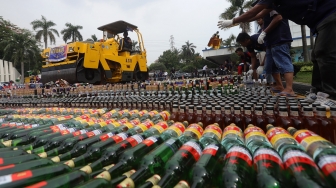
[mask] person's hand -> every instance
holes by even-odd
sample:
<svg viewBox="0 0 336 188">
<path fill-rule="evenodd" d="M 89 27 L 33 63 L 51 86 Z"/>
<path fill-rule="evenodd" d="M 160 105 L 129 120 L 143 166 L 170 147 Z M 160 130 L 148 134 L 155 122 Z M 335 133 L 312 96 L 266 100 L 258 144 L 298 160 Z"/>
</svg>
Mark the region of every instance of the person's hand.
<svg viewBox="0 0 336 188">
<path fill-rule="evenodd" d="M 219 21 L 217 26 L 221 29 L 227 28 L 228 27 L 232 25 L 233 25 L 233 19 L 229 20 L 227 20 Z"/>
<path fill-rule="evenodd" d="M 259 35 L 258 39 L 258 43 L 261 44 L 265 43 L 264 42 L 264 38 L 266 37 L 266 33 L 264 31 Z"/>
<path fill-rule="evenodd" d="M 256 69 L 258 70 L 256 71 L 258 75 L 261 75 L 263 73 L 264 67 L 265 66 L 260 66 Z"/>
</svg>

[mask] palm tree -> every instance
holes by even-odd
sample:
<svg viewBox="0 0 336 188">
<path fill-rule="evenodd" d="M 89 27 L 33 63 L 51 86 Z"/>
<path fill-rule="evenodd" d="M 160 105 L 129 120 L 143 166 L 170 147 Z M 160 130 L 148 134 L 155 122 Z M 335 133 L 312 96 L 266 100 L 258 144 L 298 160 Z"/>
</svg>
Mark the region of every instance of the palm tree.
<svg viewBox="0 0 336 188">
<path fill-rule="evenodd" d="M 182 45 L 181 53 L 181 57 L 187 61 L 185 62 L 189 62 L 191 58 L 195 53 L 195 49 L 196 47 L 192 42 L 191 44 L 188 40 L 185 45 Z"/>
<path fill-rule="evenodd" d="M 140 48 L 138 44 L 138 41 L 132 40 L 132 51 L 140 51 Z"/>
<path fill-rule="evenodd" d="M 62 30 L 61 33 L 63 35 L 63 39 L 65 43 L 69 40 L 72 40 L 72 42 L 78 41 L 82 41 L 83 39 L 83 38 L 80 32 L 79 33 L 79 29 L 83 29 L 83 27 L 78 25 L 75 25 L 77 26 L 70 24 L 72 23 L 67 23 L 64 25 L 68 28 Z"/>
<path fill-rule="evenodd" d="M 233 18 L 241 15 L 248 11 L 251 8 L 252 0 L 226 0 L 230 3 L 230 7 L 226 8 L 224 12 L 220 14 L 220 18 L 225 19 L 233 19 Z M 242 29 L 242 32 L 246 32 L 247 33 L 251 31 L 250 24 L 249 22 L 245 23 L 240 23 L 239 27 Z"/>
<path fill-rule="evenodd" d="M 15 66 L 17 63 L 21 63 L 21 81 L 23 84 L 24 78 L 24 62 L 31 61 L 29 62 L 36 61 L 37 57 L 39 57 L 39 49 L 37 45 L 37 41 L 35 40 L 33 35 L 28 31 L 24 31 L 21 33 L 12 32 L 11 36 L 5 39 L 0 42 L 0 45 L 4 45 L 4 57 L 10 58 L 14 63 Z"/>
<path fill-rule="evenodd" d="M 85 40 L 88 41 L 97 42 L 98 40 L 95 34 L 90 36 L 92 37 L 87 39 Z"/>
<path fill-rule="evenodd" d="M 228 38 L 224 40 L 222 44 L 223 46 L 228 48 L 228 50 L 232 53 L 235 48 L 235 47 L 239 46 L 241 46 L 237 44 L 236 41 L 236 36 L 232 34 L 228 37 Z"/>
<path fill-rule="evenodd" d="M 57 30 L 51 27 L 56 26 L 56 24 L 52 21 L 48 21 L 43 15 L 41 20 L 35 20 L 31 22 L 32 27 L 33 25 L 33 30 L 35 31 L 40 28 L 40 30 L 38 30 L 35 36 L 36 40 L 41 41 L 42 37 L 45 45 L 45 48 L 47 48 L 48 44 L 48 37 L 49 39 L 51 44 L 55 44 L 56 41 L 55 36 L 56 34 L 59 38 L 59 34 Z"/>
</svg>

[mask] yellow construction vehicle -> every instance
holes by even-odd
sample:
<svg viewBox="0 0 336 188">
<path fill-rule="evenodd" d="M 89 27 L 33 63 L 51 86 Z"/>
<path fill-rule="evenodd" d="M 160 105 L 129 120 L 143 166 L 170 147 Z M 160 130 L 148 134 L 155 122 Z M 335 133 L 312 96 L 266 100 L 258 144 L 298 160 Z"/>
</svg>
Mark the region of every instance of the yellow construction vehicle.
<svg viewBox="0 0 336 188">
<path fill-rule="evenodd" d="M 136 26 L 124 21 L 117 21 L 100 27 L 97 29 L 103 31 L 103 38 L 97 42 L 89 41 L 81 41 L 73 42 L 60 46 L 43 50 L 42 55 L 45 63 L 42 67 L 42 72 L 41 79 L 42 83 L 62 79 L 66 80 L 70 83 L 83 83 L 100 84 L 110 82 L 143 81 L 148 78 L 146 52 L 143 41 L 142 35 Z M 132 49 L 132 44 L 119 35 L 119 34 L 132 31 L 137 34 L 139 47 L 136 49 Z"/>
</svg>

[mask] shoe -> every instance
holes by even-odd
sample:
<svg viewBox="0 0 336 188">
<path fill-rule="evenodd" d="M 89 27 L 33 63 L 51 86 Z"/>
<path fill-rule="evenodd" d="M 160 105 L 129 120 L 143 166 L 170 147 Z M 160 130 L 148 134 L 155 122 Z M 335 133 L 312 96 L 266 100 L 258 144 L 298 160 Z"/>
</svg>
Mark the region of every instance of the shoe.
<svg viewBox="0 0 336 188">
<path fill-rule="evenodd" d="M 271 87 L 271 91 L 274 93 L 280 93 L 282 91 L 277 89 L 272 88 Z"/>
</svg>

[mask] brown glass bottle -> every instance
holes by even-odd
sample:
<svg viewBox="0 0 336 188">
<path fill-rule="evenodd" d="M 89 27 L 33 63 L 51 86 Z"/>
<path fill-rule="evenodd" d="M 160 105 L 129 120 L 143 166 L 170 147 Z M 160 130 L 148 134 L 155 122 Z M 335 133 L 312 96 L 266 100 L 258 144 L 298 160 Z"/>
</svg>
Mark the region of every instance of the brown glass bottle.
<svg viewBox="0 0 336 188">
<path fill-rule="evenodd" d="M 196 115 L 197 113 L 195 120 L 197 122 L 202 122 L 203 120 L 203 115 L 202 106 L 198 106 L 196 107 L 197 111 L 196 109 Z"/>
<path fill-rule="evenodd" d="M 244 106 L 243 121 L 243 123 L 244 129 L 241 130 L 245 130 L 249 124 L 253 124 L 253 117 L 251 109 L 251 106 L 247 105 L 248 106 Z"/>
<path fill-rule="evenodd" d="M 234 119 L 231 112 L 231 106 L 226 105 L 224 108 L 225 108 L 224 124 L 223 124 L 224 126 L 220 128 L 224 129 L 224 128 L 232 123 L 234 123 Z"/>
<path fill-rule="evenodd" d="M 330 121 L 332 121 L 334 125 L 332 126 L 332 130 L 329 131 L 334 135 L 335 141 L 334 139 L 333 144 L 336 144 L 336 106 L 331 106 L 330 109 Z"/>
<path fill-rule="evenodd" d="M 215 112 L 214 123 L 217 123 L 221 128 L 224 127 L 224 121 L 222 117 L 221 108 L 220 106 L 215 106 Z"/>
<path fill-rule="evenodd" d="M 258 127 L 262 129 L 263 130 L 267 129 L 266 128 L 266 121 L 263 114 L 263 110 L 262 106 L 255 106 L 254 111 L 253 121 L 253 125 Z"/>
<path fill-rule="evenodd" d="M 312 107 L 306 106 L 304 107 L 303 108 L 303 127 L 299 128 L 302 129 L 306 129 L 310 130 L 315 133 L 318 134 L 319 134 L 319 126 L 317 121 L 314 116 Z"/>
<path fill-rule="evenodd" d="M 202 122 L 203 123 L 205 127 L 204 128 L 208 125 L 213 124 L 214 122 L 214 120 L 212 112 L 212 106 L 208 105 L 210 106 L 206 106 L 206 113 L 204 117 L 202 118 L 204 118 Z"/>
<path fill-rule="evenodd" d="M 177 120 L 178 122 L 182 122 L 186 120 L 187 118 L 186 112 L 185 111 L 185 107 L 187 106 L 183 105 L 180 105 L 180 108 L 178 118 Z"/>
<path fill-rule="evenodd" d="M 243 123 L 243 119 L 241 113 L 241 107 L 239 106 L 234 106 L 234 110 L 233 117 L 235 125 L 239 127 L 239 128 L 243 130 L 244 128 Z"/>
<path fill-rule="evenodd" d="M 294 127 L 294 128 L 299 129 L 303 127 L 303 121 L 301 117 L 300 116 L 299 111 L 299 107 L 297 106 L 290 106 L 290 118 Z"/>
<path fill-rule="evenodd" d="M 179 116 L 178 107 L 178 105 L 174 104 L 172 108 L 172 113 L 170 119 L 174 121 L 177 121 Z"/>
<path fill-rule="evenodd" d="M 320 106 L 321 106 L 321 104 L 317 102 L 315 102 L 311 105 L 312 107 L 314 116 L 316 116 L 317 107 Z M 317 134 L 318 134 L 318 133 L 317 132 Z"/>
<path fill-rule="evenodd" d="M 290 118 L 289 117 L 288 112 L 288 108 L 284 106 L 280 106 L 279 109 L 279 115 L 276 121 L 276 126 L 282 127 L 283 128 L 287 130 L 288 127 L 293 127 L 293 125 Z"/>
<path fill-rule="evenodd" d="M 324 106 L 317 106 L 316 109 L 316 119 L 320 128 L 320 134 L 318 134 L 327 140 L 334 143 L 335 139 L 334 135 L 335 136 L 331 130 L 335 129 L 334 128 L 333 126 L 335 126 L 332 121 L 329 120 L 326 115 L 326 107 Z"/>
<path fill-rule="evenodd" d="M 265 115 L 265 117 L 266 125 L 271 124 L 271 125 L 275 125 L 276 121 L 276 118 L 274 114 L 274 107 L 272 106 L 266 106 Z M 267 132 L 267 129 L 265 129 L 264 132 Z"/>
<path fill-rule="evenodd" d="M 190 123 L 196 123 L 195 118 L 196 118 L 195 115 L 194 109 L 194 105 L 189 105 L 188 108 L 187 117 L 187 121 Z"/>
</svg>

